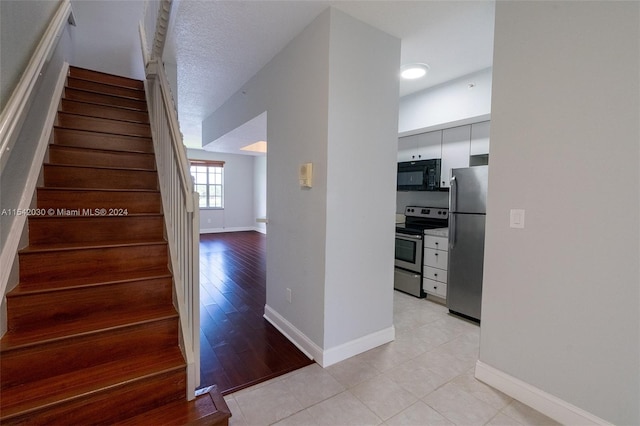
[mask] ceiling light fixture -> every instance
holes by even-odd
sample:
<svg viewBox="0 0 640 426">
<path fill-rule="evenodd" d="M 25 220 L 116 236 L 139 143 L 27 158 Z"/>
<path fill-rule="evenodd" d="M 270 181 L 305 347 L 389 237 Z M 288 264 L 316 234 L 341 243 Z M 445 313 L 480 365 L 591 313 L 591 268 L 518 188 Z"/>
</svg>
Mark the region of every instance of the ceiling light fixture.
<svg viewBox="0 0 640 426">
<path fill-rule="evenodd" d="M 401 67 L 401 72 L 400 74 L 402 78 L 407 79 L 416 79 L 424 77 L 428 72 L 430 68 L 427 64 L 419 63 L 415 63 L 413 64 L 408 64 Z"/>
</svg>

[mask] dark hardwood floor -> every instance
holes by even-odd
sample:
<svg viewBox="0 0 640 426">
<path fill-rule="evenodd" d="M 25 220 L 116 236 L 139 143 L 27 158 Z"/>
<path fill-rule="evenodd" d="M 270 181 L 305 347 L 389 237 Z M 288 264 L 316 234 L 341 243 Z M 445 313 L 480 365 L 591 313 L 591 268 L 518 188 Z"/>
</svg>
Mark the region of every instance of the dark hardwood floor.
<svg viewBox="0 0 640 426">
<path fill-rule="evenodd" d="M 227 233 L 203 234 L 200 239 L 201 337 L 201 388 L 215 383 L 224 395 L 278 376 L 313 363 L 277 330 L 263 318 L 266 295 L 266 236 L 256 231 Z"/>
</svg>

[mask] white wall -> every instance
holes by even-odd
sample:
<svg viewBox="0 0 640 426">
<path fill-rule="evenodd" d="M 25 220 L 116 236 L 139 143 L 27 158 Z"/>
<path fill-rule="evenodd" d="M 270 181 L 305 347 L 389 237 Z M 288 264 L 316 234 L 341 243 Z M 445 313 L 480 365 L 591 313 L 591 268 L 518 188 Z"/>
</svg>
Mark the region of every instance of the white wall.
<svg viewBox="0 0 640 426">
<path fill-rule="evenodd" d="M 145 1 L 78 0 L 71 0 L 77 25 L 74 29 L 74 37 L 75 61 L 72 65 L 122 76 L 143 80 L 145 76 L 138 30 L 138 24 L 143 16 Z"/>
<path fill-rule="evenodd" d="M 328 165 L 327 174 L 327 217 L 325 283 L 325 327 L 324 348 L 335 348 L 364 336 L 391 328 L 393 323 L 393 283 L 394 231 L 392 225 L 395 215 L 398 97 L 399 83 L 396 75 L 400 61 L 400 44 L 399 40 L 341 12 L 333 11 L 331 18 L 330 44 Z"/>
<path fill-rule="evenodd" d="M 25 191 L 31 170 L 38 170 L 41 164 L 42 158 L 37 158 L 38 144 L 41 136 L 47 137 L 46 131 L 52 130 L 45 127 L 54 92 L 63 68 L 64 63 L 73 61 L 72 39 L 68 24 L 60 35 L 58 43 L 48 62 L 43 69 L 30 102 L 30 106 L 6 165 L 0 172 L 0 210 L 24 208 L 29 206 L 20 204 L 25 200 L 30 201 L 32 194 Z M 4 250 L 8 247 L 7 243 L 11 231 L 21 233 L 22 229 L 16 229 L 20 222 L 15 215 L 0 215 L 0 249 Z M 6 331 L 6 301 L 3 290 L 2 295 L 2 307 L 0 311 L 0 335 Z M 28 2 L 18 2 L 13 10 L 19 17 L 23 11 L 17 12 L 20 6 L 24 6 L 26 11 L 33 11 L 32 6 L 46 7 L 40 2 L 32 4 Z M 14 262 L 13 269 L 9 279 L 7 290 L 12 288 L 18 283 L 17 262 Z M 14 42 L 20 44 L 16 39 L 2 39 L 2 49 L 15 50 Z M 25 232 L 20 244 L 26 245 L 24 238 Z M 3 31 L 6 22 L 2 21 Z M 1 5 L 6 6 L 4 0 Z M 4 74 L 4 62 L 2 71 Z"/>
<path fill-rule="evenodd" d="M 73 60 L 72 38 L 70 34 L 71 27 L 67 25 L 61 34 L 58 44 L 49 61 L 45 66 L 40 76 L 26 117 L 6 165 L 1 171 L 0 186 L 0 209 L 14 209 L 18 208 L 28 177 L 32 161 L 35 155 L 40 135 L 47 117 L 49 105 L 64 62 L 69 62 Z M 0 220 L 0 247 L 3 247 L 15 218 L 11 215 L 1 215 Z M 6 43 L 3 39 L 3 49 Z"/>
<path fill-rule="evenodd" d="M 492 70 L 489 68 L 416 93 L 402 97 L 400 101 L 398 130 L 400 133 L 467 119 L 474 117 L 485 116 L 491 113 L 491 96 Z M 472 89 L 468 88 L 469 83 L 476 84 Z"/>
<path fill-rule="evenodd" d="M 613 424 L 640 425 L 640 274 L 639 270 L 640 164 L 640 2 L 605 2 L 497 2 L 496 9 L 490 168 L 480 355 L 481 362 L 533 387 Z M 526 208 L 525 229 L 509 229 L 509 209 Z"/>
<path fill-rule="evenodd" d="M 267 209 L 269 218 L 267 246 L 267 305 L 306 345 L 318 350 L 320 357 L 329 349 L 327 345 L 342 345 L 363 334 L 391 327 L 393 256 L 392 232 L 397 125 L 397 79 L 392 76 L 385 80 L 389 68 L 399 66 L 399 41 L 394 41 L 397 51 L 391 52 L 389 36 L 378 35 L 368 43 L 363 34 L 373 36 L 372 30 L 330 8 L 324 12 L 218 110 L 203 122 L 203 141 L 214 140 L 267 110 L 269 152 L 267 159 Z M 356 191 L 344 182 L 344 177 L 354 180 L 353 163 L 342 157 L 353 155 L 354 150 L 381 168 L 374 172 L 366 167 L 363 171 L 369 183 L 368 191 Z M 345 221 L 337 216 L 351 214 L 339 204 L 350 196 L 349 205 L 371 206 L 376 198 L 389 207 L 350 221 L 349 233 L 342 232 Z M 364 82 L 359 82 L 362 76 L 350 74 L 352 87 L 334 101 L 332 97 L 349 84 L 348 71 L 359 68 L 358 59 L 370 64 L 377 57 L 380 69 Z M 314 165 L 313 189 L 301 189 L 298 182 L 298 167 L 308 161 Z M 349 252 L 340 259 L 327 251 L 328 247 L 351 248 L 353 235 L 358 237 L 359 250 Z M 342 272 L 348 270 L 348 264 L 360 268 L 366 264 L 369 269 L 359 279 L 345 281 Z M 328 109 L 342 101 L 357 107 L 338 117 Z M 327 283 L 327 277 L 338 278 L 345 288 L 341 295 Z M 340 311 L 353 311 L 350 320 L 340 323 L 326 316 L 343 315 Z M 347 58 L 339 43 L 361 47 Z M 373 98 L 389 104 L 379 107 L 364 105 Z M 377 277 L 369 283 L 369 296 L 362 291 L 367 277 Z M 292 304 L 285 300 L 286 288 L 292 289 Z M 333 67 L 330 59 L 338 61 L 345 68 Z M 355 129 L 359 124 L 363 133 L 354 138 Z M 354 126 L 341 127 L 344 121 L 354 121 Z M 352 34 L 346 27 L 352 23 L 354 27 Z M 387 97 L 394 90 L 396 100 Z M 352 268 L 347 276 L 352 277 L 356 274 Z M 365 127 L 371 123 L 377 123 L 370 130 Z M 366 303 L 372 303 L 372 309 L 366 309 Z M 338 50 L 330 53 L 330 45 Z M 344 296 L 341 302 L 332 299 Z M 373 43 L 384 41 L 380 47 Z M 369 137 L 367 146 L 363 135 Z"/>
<path fill-rule="evenodd" d="M 214 153 L 202 150 L 188 149 L 187 153 L 188 159 L 216 160 L 225 162 L 224 169 L 224 209 L 200 209 L 200 233 L 252 230 L 256 228 L 254 212 L 254 157 L 246 155 L 239 155 L 220 153 Z"/>
<path fill-rule="evenodd" d="M 303 334 L 320 347 L 323 340 L 325 227 L 326 223 L 326 160 L 327 152 L 329 13 L 326 12 L 313 22 L 219 109 L 202 123 L 203 141 L 212 141 L 267 110 L 267 138 L 269 146 L 267 160 L 267 209 L 269 216 L 267 247 L 267 304 L 296 327 Z M 314 187 L 310 190 L 302 190 L 298 184 L 298 165 L 310 161 L 314 163 Z M 292 304 L 285 302 L 285 288 L 292 289 Z"/>
<path fill-rule="evenodd" d="M 56 11 L 62 1 L 40 0 L 25 1 L 21 0 L 1 0 L 0 5 L 0 62 L 2 69 L 0 76 L 0 110 L 2 110 L 19 81 L 22 74 Z"/>
<path fill-rule="evenodd" d="M 268 218 L 267 209 L 267 156 L 254 156 L 254 199 L 253 203 L 254 207 L 254 216 L 256 219 L 261 218 Z M 256 223 L 255 226 L 259 232 L 266 233 L 267 228 L 265 223 Z"/>
</svg>

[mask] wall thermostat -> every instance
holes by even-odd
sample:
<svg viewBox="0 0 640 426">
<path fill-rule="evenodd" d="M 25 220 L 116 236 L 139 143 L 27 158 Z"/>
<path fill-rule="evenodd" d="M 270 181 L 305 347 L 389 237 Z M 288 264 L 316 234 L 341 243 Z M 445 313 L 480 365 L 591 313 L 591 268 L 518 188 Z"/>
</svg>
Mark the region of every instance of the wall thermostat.
<svg viewBox="0 0 640 426">
<path fill-rule="evenodd" d="M 302 188 L 312 188 L 312 163 L 305 163 L 300 166 L 299 173 L 299 183 Z"/>
</svg>

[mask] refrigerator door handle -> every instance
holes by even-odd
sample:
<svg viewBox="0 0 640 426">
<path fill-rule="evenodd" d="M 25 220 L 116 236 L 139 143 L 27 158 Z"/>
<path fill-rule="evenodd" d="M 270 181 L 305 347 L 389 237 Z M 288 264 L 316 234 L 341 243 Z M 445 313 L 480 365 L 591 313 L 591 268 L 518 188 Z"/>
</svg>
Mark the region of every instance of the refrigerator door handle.
<svg viewBox="0 0 640 426">
<path fill-rule="evenodd" d="M 453 249 L 455 245 L 456 235 L 456 221 L 457 201 L 457 181 L 455 176 L 452 176 L 450 180 L 450 194 L 451 198 L 450 207 L 449 228 L 449 249 Z"/>
<path fill-rule="evenodd" d="M 455 176 L 452 176 L 450 180 L 450 191 L 451 196 L 450 211 L 453 212 L 457 212 L 457 181 Z"/>
<path fill-rule="evenodd" d="M 451 214 L 449 218 L 449 249 L 451 250 L 454 248 L 456 240 L 456 214 Z"/>
</svg>

